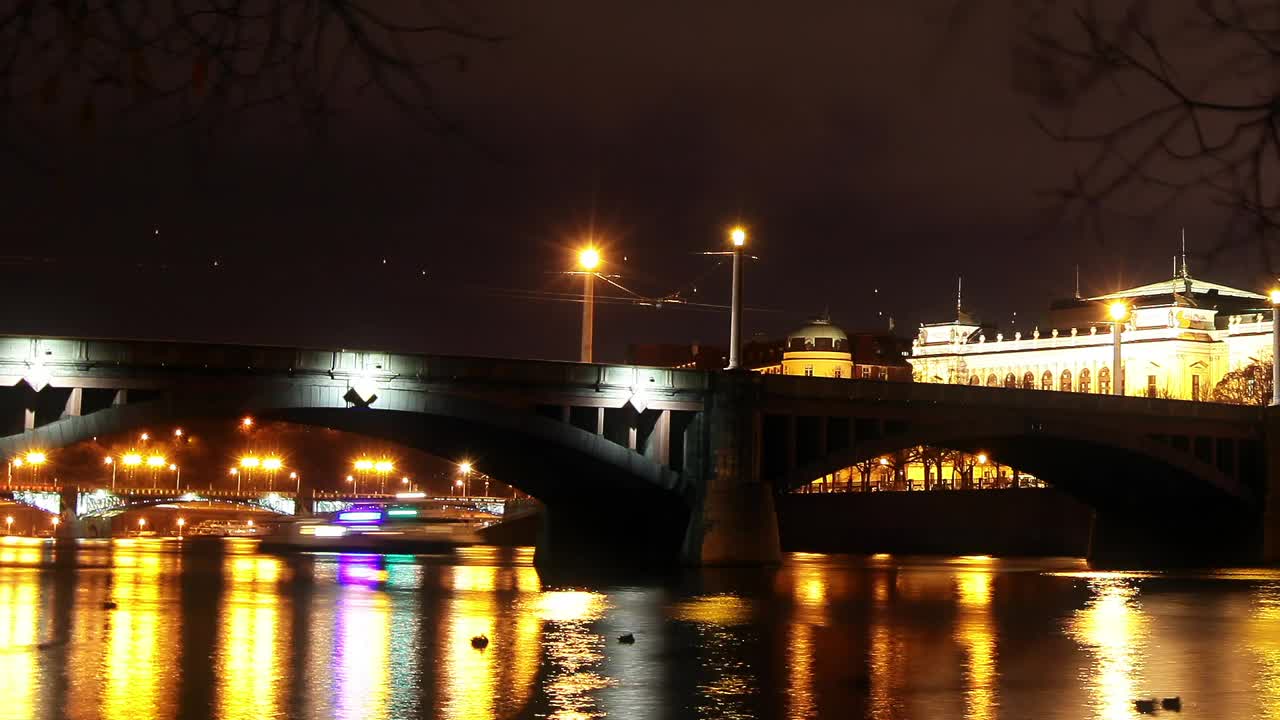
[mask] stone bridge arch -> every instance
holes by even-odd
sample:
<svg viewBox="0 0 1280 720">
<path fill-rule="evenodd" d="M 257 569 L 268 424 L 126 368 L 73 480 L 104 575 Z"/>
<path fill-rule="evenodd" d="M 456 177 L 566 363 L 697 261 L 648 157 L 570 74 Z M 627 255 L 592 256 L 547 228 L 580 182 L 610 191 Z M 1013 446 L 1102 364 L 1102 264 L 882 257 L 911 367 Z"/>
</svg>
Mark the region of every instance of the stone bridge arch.
<svg viewBox="0 0 1280 720">
<path fill-rule="evenodd" d="M 1098 566 L 1116 566 L 1163 561 L 1191 564 L 1221 565 L 1225 557 L 1250 562 L 1260 544 L 1260 497 L 1253 487 L 1239 479 L 1250 471 L 1231 474 L 1190 454 L 1138 433 L 1121 433 L 1112 428 L 1063 420 L 1033 420 L 1012 416 L 979 418 L 963 424 L 912 423 L 900 432 L 862 439 L 773 475 L 775 485 L 782 493 L 860 462 L 921 445 L 987 454 L 1000 462 L 1030 473 L 1088 505 L 1095 513 L 1089 560 Z"/>
<path fill-rule="evenodd" d="M 690 486 L 684 474 L 604 437 L 519 407 L 503 406 L 464 394 L 380 387 L 375 407 L 356 407 L 348 400 L 345 386 L 294 382 L 282 379 L 269 382 L 227 382 L 178 387 L 153 400 L 111 407 L 82 416 L 64 418 L 18 435 L 0 438 L 0 452 L 11 455 L 33 447 L 60 448 L 96 437 L 125 433 L 144 426 L 188 420 L 193 417 L 238 417 L 243 415 L 325 427 L 382 439 L 447 458 L 472 457 L 485 472 L 501 479 L 545 503 L 547 520 L 539 546 L 539 554 L 572 553 L 576 562 L 585 548 L 597 548 L 614 562 L 626 561 L 625 553 L 636 553 L 635 562 L 663 562 L 679 554 L 688 521 Z"/>
</svg>

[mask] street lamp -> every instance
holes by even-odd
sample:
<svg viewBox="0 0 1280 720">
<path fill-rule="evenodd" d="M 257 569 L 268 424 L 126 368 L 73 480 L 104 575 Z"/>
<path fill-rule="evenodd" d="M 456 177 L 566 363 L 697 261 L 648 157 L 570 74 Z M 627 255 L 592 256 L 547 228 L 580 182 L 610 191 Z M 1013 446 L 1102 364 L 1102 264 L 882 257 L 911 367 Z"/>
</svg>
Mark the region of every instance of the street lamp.
<svg viewBox="0 0 1280 720">
<path fill-rule="evenodd" d="M 171 463 L 169 466 L 169 470 L 175 473 L 175 490 L 178 490 L 180 487 L 180 467 L 175 464 Z"/>
<path fill-rule="evenodd" d="M 60 516 L 53 516 L 51 520 L 53 527 L 53 533 L 56 537 L 57 533 L 57 529 L 59 525 L 60 521 Z"/>
<path fill-rule="evenodd" d="M 741 306 L 742 300 L 742 255 L 746 240 L 746 230 L 740 226 L 736 226 L 729 231 L 733 254 L 732 269 L 731 312 L 730 344 L 728 369 L 737 369 L 740 365 Z"/>
<path fill-rule="evenodd" d="M 7 479 L 7 484 L 11 486 L 13 477 L 13 469 L 16 467 L 20 469 L 23 465 L 23 461 L 21 457 L 10 458 L 7 464 L 8 468 Z"/>
<path fill-rule="evenodd" d="M 261 461 L 258 457 L 252 456 L 245 456 L 240 459 L 240 467 L 246 470 L 245 480 L 252 486 L 252 470 L 259 467 L 261 465 Z"/>
<path fill-rule="evenodd" d="M 145 518 L 139 518 L 138 523 L 140 533 L 145 527 L 147 522 Z"/>
<path fill-rule="evenodd" d="M 584 300 L 582 322 L 581 349 L 580 358 L 581 362 L 589 363 L 593 361 L 594 290 L 594 281 L 601 259 L 599 251 L 593 247 L 589 246 L 580 251 L 578 255 L 578 264 L 584 278 Z"/>
<path fill-rule="evenodd" d="M 158 455 L 152 455 L 147 458 L 147 464 L 151 469 L 152 488 L 156 486 L 156 472 L 167 465 L 166 459 L 162 456 Z"/>
<path fill-rule="evenodd" d="M 116 481 L 117 463 L 115 463 L 114 458 L 110 456 L 106 456 L 104 459 L 104 464 L 111 466 L 111 487 L 113 491 L 116 486 Z"/>
<path fill-rule="evenodd" d="M 238 494 L 241 489 L 241 481 L 240 474 L 238 469 L 234 467 L 231 467 L 228 473 L 236 478 L 236 490 Z"/>
<path fill-rule="evenodd" d="M 246 416 L 241 420 L 240 425 L 241 428 L 246 430 L 252 428 L 254 421 L 252 417 Z"/>
<path fill-rule="evenodd" d="M 282 467 L 282 461 L 277 457 L 268 457 L 262 461 L 262 466 L 264 470 L 268 472 L 269 486 L 268 490 L 274 490 L 274 479 L 275 475 Z"/>
<path fill-rule="evenodd" d="M 1108 314 L 1113 324 L 1113 366 L 1112 395 L 1124 395 L 1121 341 L 1121 336 L 1123 325 L 1129 314 L 1129 308 L 1124 302 L 1114 302 L 1108 308 Z"/>
<path fill-rule="evenodd" d="M 386 481 L 388 474 L 394 470 L 394 463 L 388 460 L 381 460 L 375 463 L 375 469 L 379 476 L 380 484 L 380 493 L 386 493 Z"/>
<path fill-rule="evenodd" d="M 183 529 L 186 523 L 185 518 L 179 517 L 176 522 L 178 529 L 178 537 L 181 538 L 183 537 Z"/>
<path fill-rule="evenodd" d="M 291 471 L 288 478 L 295 480 L 295 496 L 300 496 L 300 478 L 297 472 Z"/>
<path fill-rule="evenodd" d="M 358 494 L 358 484 L 354 475 L 346 475 L 346 481 L 352 484 L 352 491 L 353 495 Z"/>
<path fill-rule="evenodd" d="M 1280 289 L 1272 289 L 1269 294 L 1269 298 L 1273 307 L 1273 320 L 1272 324 L 1273 342 L 1273 393 L 1271 402 L 1272 406 L 1280 405 Z"/>
<path fill-rule="evenodd" d="M 11 516 L 7 516 L 5 520 L 6 524 L 6 534 L 12 534 L 12 525 L 15 519 Z"/>
<path fill-rule="evenodd" d="M 38 482 L 39 471 L 41 466 L 46 463 L 47 457 L 45 453 L 40 451 L 31 451 L 26 454 L 25 458 L 25 462 L 32 467 L 32 483 Z"/>
</svg>

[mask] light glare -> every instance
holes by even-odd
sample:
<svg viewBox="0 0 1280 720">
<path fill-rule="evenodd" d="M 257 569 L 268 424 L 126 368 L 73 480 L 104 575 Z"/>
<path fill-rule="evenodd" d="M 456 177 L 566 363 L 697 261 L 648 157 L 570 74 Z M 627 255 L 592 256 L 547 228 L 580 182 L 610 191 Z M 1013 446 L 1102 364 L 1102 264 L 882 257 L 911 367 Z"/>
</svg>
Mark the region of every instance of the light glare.
<svg viewBox="0 0 1280 720">
<path fill-rule="evenodd" d="M 594 247 L 589 247 L 580 251 L 578 258 L 580 267 L 586 270 L 593 270 L 600 264 L 600 254 Z"/>
</svg>

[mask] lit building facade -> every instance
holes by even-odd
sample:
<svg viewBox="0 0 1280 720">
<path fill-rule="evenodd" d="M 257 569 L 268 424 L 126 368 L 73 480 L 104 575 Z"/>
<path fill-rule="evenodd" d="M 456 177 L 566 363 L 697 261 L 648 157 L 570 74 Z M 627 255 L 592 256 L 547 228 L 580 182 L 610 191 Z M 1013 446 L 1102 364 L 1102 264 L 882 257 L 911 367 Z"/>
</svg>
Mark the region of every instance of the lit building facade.
<svg viewBox="0 0 1280 720">
<path fill-rule="evenodd" d="M 1108 305 L 1123 301 L 1130 309 L 1121 334 L 1122 389 L 1125 395 L 1194 400 L 1210 400 L 1213 388 L 1228 372 L 1272 357 L 1272 311 L 1265 295 L 1191 278 L 1184 261 L 1180 272 L 1172 279 L 1091 298 L 1075 298 L 1053 303 L 1049 313 L 1049 329 L 1005 334 L 978 322 L 957 305 L 957 318 L 950 322 L 921 325 L 910 358 L 915 382 L 963 384 L 1041 390 L 1110 394 L 1117 379 L 1113 361 L 1113 324 L 1106 315 Z"/>
<path fill-rule="evenodd" d="M 911 366 L 906 362 L 900 340 L 890 334 L 860 333 L 851 337 L 824 316 L 813 319 L 804 326 L 788 334 L 784 342 L 750 343 L 744 349 L 744 364 L 755 371 L 769 374 L 832 378 L 850 378 L 905 382 L 911 380 Z"/>
</svg>

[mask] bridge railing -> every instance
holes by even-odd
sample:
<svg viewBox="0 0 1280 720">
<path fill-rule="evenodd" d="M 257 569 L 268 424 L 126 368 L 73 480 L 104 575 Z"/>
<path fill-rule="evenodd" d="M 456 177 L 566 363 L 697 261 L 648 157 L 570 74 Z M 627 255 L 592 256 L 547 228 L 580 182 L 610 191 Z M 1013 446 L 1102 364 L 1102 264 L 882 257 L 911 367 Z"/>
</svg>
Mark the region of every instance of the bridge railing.
<svg viewBox="0 0 1280 720">
<path fill-rule="evenodd" d="M 432 355 L 341 349 L 337 350 L 136 340 L 78 339 L 31 336 L 0 336 L 0 376 L 24 378 L 37 366 L 52 378 L 95 371 L 113 371 L 127 375 L 131 370 L 163 375 L 226 373 L 355 376 L 384 380 L 401 378 L 421 381 L 482 382 L 532 386 L 607 386 L 672 391 L 705 389 L 708 376 L 701 371 L 554 361 Z"/>
</svg>

